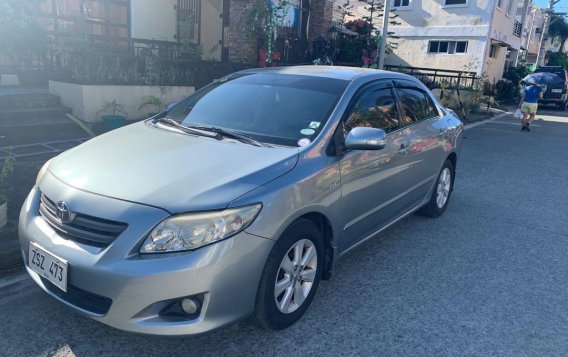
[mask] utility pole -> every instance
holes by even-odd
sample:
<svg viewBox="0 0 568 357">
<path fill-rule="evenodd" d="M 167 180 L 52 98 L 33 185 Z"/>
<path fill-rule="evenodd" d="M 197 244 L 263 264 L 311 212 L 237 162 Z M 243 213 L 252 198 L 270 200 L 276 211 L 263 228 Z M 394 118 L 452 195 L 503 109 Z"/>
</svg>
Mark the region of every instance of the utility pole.
<svg viewBox="0 0 568 357">
<path fill-rule="evenodd" d="M 545 23 L 543 27 L 540 42 L 539 51 L 536 62 L 537 67 L 544 64 L 545 50 L 546 44 L 543 39 L 548 33 L 551 18 L 554 12 L 553 9 L 554 5 L 561 0 L 549 0 L 548 7 L 546 11 Z"/>
<path fill-rule="evenodd" d="M 386 42 L 388 31 L 389 16 L 390 8 L 390 4 L 391 0 L 384 0 L 384 8 L 383 23 L 379 53 L 378 68 L 380 70 L 382 70 L 384 66 L 385 51 L 386 47 Z"/>
</svg>

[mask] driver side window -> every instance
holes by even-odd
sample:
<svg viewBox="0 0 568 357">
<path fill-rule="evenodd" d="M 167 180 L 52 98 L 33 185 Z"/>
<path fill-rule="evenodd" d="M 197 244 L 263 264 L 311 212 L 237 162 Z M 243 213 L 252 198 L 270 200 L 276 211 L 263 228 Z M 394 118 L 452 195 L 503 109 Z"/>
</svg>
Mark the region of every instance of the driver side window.
<svg viewBox="0 0 568 357">
<path fill-rule="evenodd" d="M 344 126 L 346 134 L 352 129 L 356 127 L 369 127 L 382 129 L 387 133 L 399 128 L 399 115 L 393 92 L 391 88 L 386 88 L 382 89 L 376 89 L 366 92 L 359 98 L 345 121 Z"/>
</svg>

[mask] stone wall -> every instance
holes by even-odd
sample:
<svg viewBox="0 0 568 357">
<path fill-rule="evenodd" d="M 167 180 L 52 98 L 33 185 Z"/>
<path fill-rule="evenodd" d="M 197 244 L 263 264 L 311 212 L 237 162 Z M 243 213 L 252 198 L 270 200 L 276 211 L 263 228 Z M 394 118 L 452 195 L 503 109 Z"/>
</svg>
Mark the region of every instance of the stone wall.
<svg viewBox="0 0 568 357">
<path fill-rule="evenodd" d="M 229 53 L 229 60 L 233 62 L 250 63 L 256 63 L 257 59 L 257 44 L 254 38 L 251 38 L 248 33 L 249 31 L 247 22 L 249 21 L 249 16 L 254 4 L 254 0 L 230 0 L 230 15 L 228 35 Z"/>
<path fill-rule="evenodd" d="M 308 35 L 308 39 L 310 43 L 311 43 L 320 36 L 328 38 L 328 33 L 332 25 L 334 2 L 327 0 L 310 0 L 310 13 Z"/>
</svg>

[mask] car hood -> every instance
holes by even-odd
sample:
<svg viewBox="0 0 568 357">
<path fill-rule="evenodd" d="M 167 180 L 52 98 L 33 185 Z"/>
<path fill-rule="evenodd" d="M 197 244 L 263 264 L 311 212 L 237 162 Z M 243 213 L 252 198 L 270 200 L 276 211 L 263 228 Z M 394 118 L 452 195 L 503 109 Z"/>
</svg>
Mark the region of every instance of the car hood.
<svg viewBox="0 0 568 357">
<path fill-rule="evenodd" d="M 284 147 L 257 147 L 227 139 L 220 141 L 204 137 L 190 135 L 153 127 L 143 122 L 118 129 L 90 140 L 75 148 L 60 154 L 50 163 L 49 172 L 63 182 L 78 189 L 110 197 L 159 207 L 174 213 L 225 208 L 231 201 L 256 188 L 288 172 L 296 165 L 299 149 Z"/>
</svg>

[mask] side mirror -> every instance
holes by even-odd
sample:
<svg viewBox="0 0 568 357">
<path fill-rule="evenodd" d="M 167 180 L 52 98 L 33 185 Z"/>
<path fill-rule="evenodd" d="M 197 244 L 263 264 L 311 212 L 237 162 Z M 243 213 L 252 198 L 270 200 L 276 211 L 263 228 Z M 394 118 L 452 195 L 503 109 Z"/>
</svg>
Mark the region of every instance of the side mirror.
<svg viewBox="0 0 568 357">
<path fill-rule="evenodd" d="M 344 143 L 345 147 L 349 149 L 360 150 L 378 150 L 383 149 L 386 145 L 386 139 L 385 141 L 386 134 L 384 130 L 376 128 L 362 127 L 356 127 L 351 130 L 348 134 L 346 138 Z"/>
</svg>

